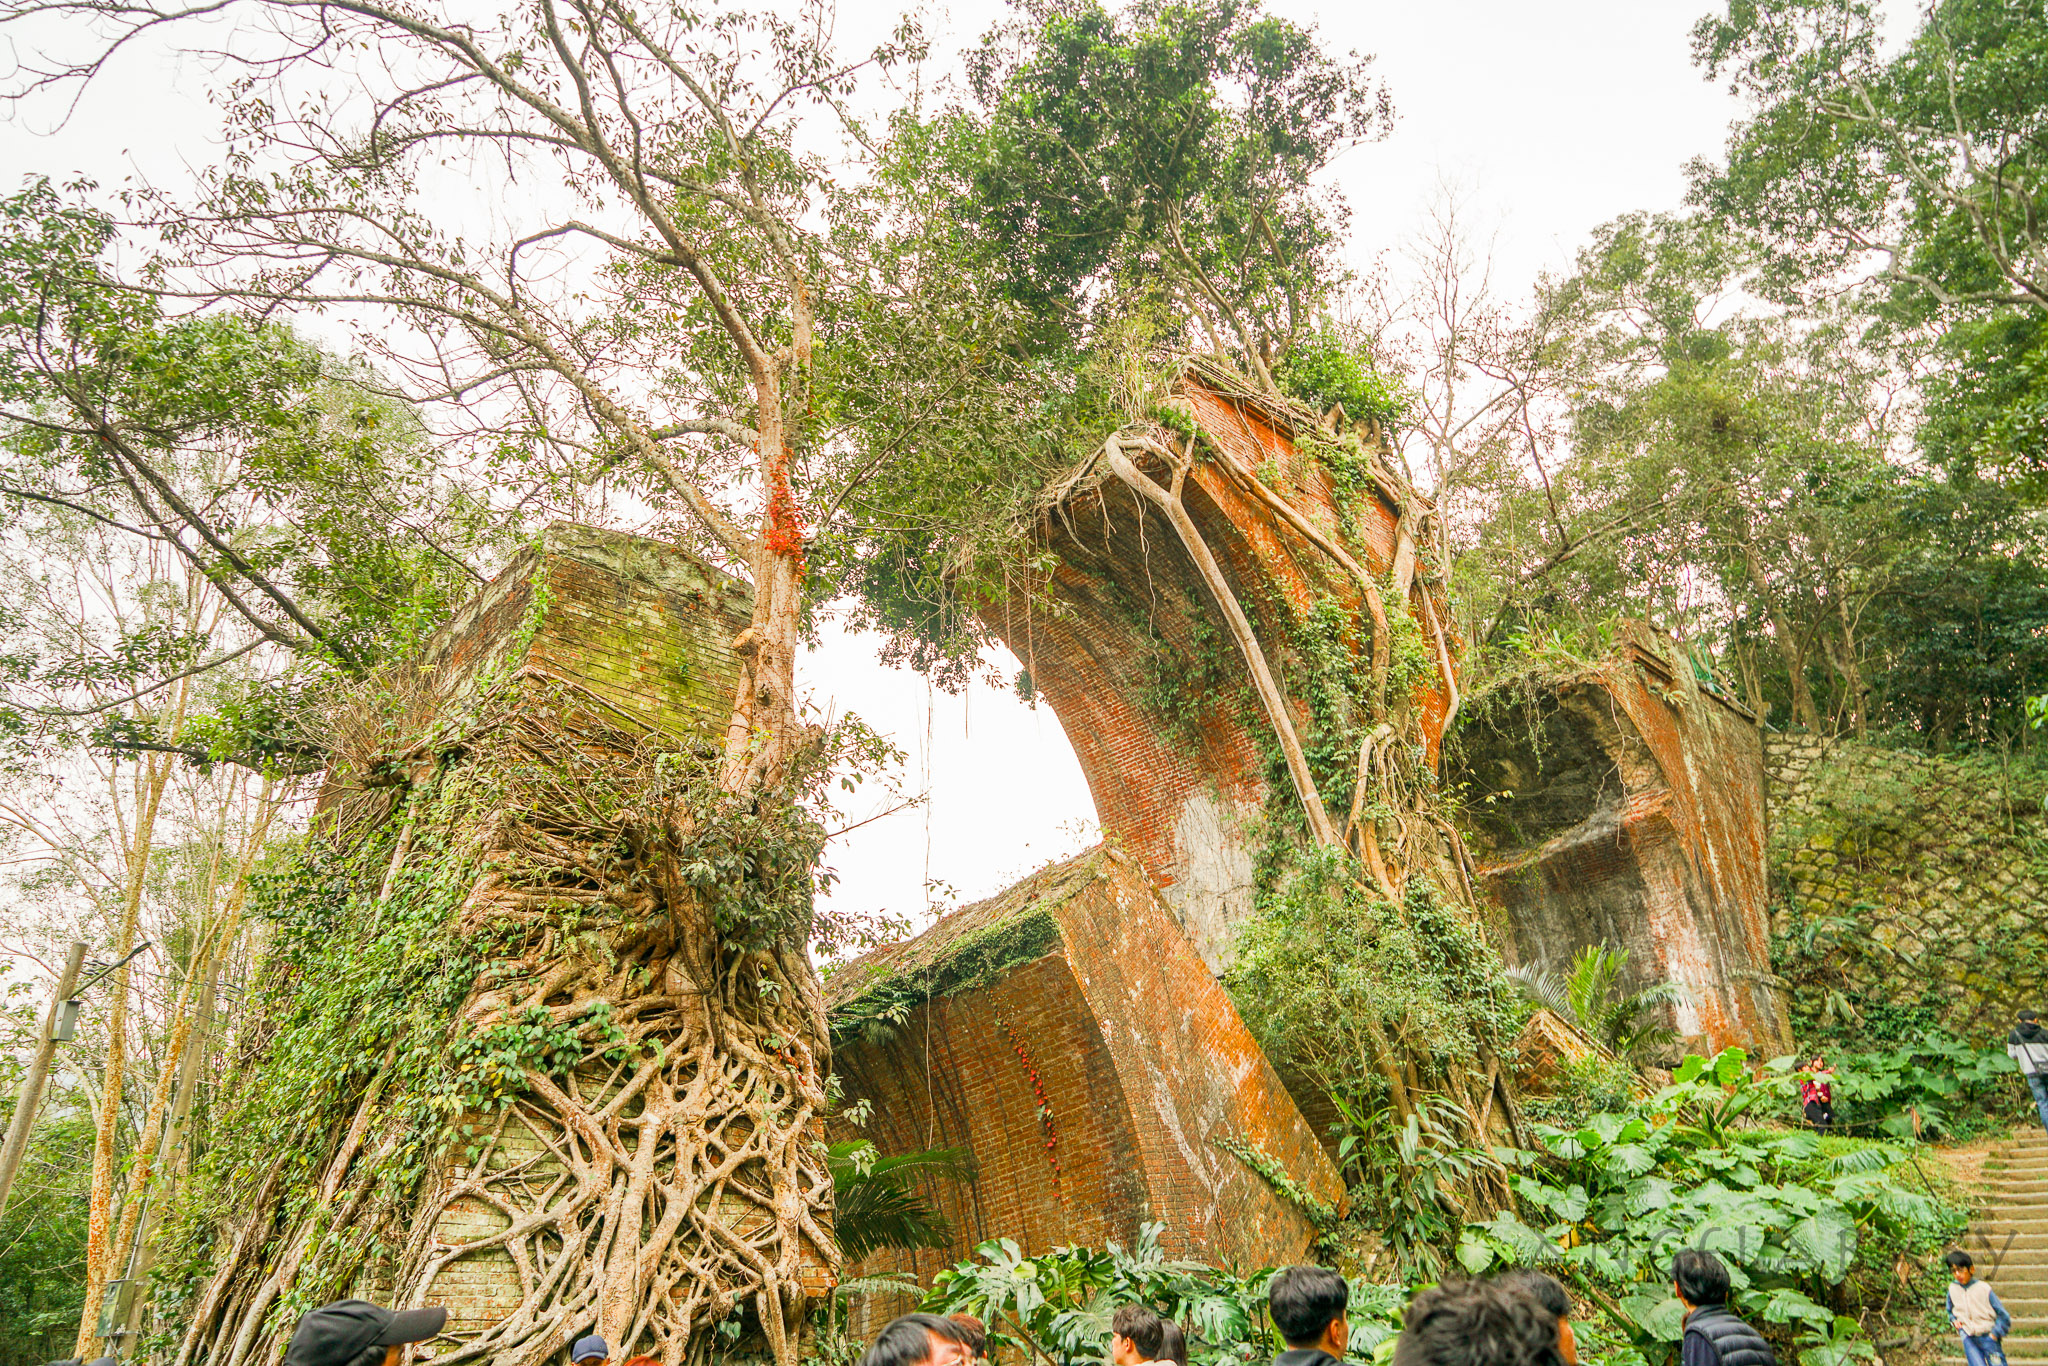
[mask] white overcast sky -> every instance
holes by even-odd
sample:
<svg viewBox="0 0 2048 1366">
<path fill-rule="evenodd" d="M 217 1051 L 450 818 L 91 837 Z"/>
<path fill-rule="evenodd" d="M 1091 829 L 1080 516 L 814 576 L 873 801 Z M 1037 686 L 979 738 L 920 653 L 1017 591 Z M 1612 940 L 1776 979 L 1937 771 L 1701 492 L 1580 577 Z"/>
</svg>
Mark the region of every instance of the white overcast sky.
<svg viewBox="0 0 2048 1366">
<path fill-rule="evenodd" d="M 1510 300 L 1523 296 L 1540 271 L 1563 269 L 1594 227 L 1623 212 L 1677 208 L 1687 158 L 1717 152 L 1737 106 L 1688 61 L 1687 32 L 1713 0 L 1452 0 L 1328 5 L 1270 0 L 1272 11 L 1319 27 L 1331 47 L 1375 54 L 1399 115 L 1392 139 L 1349 152 L 1333 175 L 1352 207 L 1353 255 L 1362 269 L 1416 237 L 1441 186 L 1456 186 L 1470 220 L 1492 244 L 1494 290 Z M 881 819 L 841 839 L 829 858 L 844 879 L 836 897 L 853 910 L 884 909 L 923 922 L 927 877 L 953 888 L 961 901 L 987 895 L 1053 857 L 1075 851 L 1094 838 L 1094 809 L 1058 720 L 1047 709 L 1030 710 L 1007 691 L 976 687 L 962 698 L 929 691 L 921 677 L 876 663 L 872 643 L 828 630 L 825 646 L 805 663 L 805 679 L 819 705 L 860 714 L 908 752 L 906 785 L 931 791 L 927 807 Z M 111 187 L 133 170 L 162 181 L 181 163 L 205 161 L 214 143 L 215 113 L 205 104 L 206 71 L 157 55 L 131 61 L 93 91 L 67 127 L 51 134 L 47 117 L 0 126 L 0 188 L 10 189 L 24 173 L 85 174 Z M 881 0 L 848 0 L 840 6 L 839 34 L 848 49 L 890 28 L 898 8 Z M 1000 5 L 976 2 L 928 12 L 928 27 L 956 43 L 971 39 L 1000 15 Z"/>
</svg>

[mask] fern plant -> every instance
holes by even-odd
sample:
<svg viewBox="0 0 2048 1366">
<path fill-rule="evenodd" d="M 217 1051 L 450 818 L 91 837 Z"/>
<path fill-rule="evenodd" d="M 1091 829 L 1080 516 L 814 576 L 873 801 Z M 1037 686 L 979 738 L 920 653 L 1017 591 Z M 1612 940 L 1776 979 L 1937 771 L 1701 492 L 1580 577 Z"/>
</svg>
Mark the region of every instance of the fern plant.
<svg viewBox="0 0 2048 1366">
<path fill-rule="evenodd" d="M 1638 1062 L 1653 1050 L 1667 1046 L 1680 1037 L 1677 1031 L 1664 1023 L 1657 1012 L 1686 998 L 1683 986 L 1661 981 L 1629 992 L 1623 985 L 1630 951 L 1593 944 L 1580 951 L 1566 975 L 1532 965 L 1513 968 L 1508 974 L 1532 1000 L 1574 1023 L 1616 1056 Z"/>
<path fill-rule="evenodd" d="M 973 1175 L 965 1151 L 955 1148 L 930 1149 L 883 1157 L 869 1140 L 854 1140 L 829 1145 L 828 1164 L 834 1187 L 834 1234 L 844 1258 L 851 1264 L 880 1249 L 942 1249 L 950 1244 L 953 1230 L 946 1220 L 914 1186 L 923 1175 L 963 1180 Z"/>
</svg>

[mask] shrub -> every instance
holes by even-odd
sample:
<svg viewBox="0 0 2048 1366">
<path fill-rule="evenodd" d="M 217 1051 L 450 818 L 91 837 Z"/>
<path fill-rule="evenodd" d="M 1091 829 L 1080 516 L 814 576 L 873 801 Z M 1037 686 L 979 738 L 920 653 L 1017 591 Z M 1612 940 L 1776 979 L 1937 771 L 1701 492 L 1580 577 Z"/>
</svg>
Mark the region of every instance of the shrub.
<svg viewBox="0 0 2048 1366">
<path fill-rule="evenodd" d="M 1666 1354 L 1681 1335 L 1681 1307 L 1669 1290 L 1669 1256 L 1682 1246 L 1707 1247 L 1729 1264 L 1738 1308 L 1781 1334 L 1797 1337 L 1806 1366 L 1838 1366 L 1873 1353 L 1858 1321 L 1833 1306 L 1871 1304 L 1899 1254 L 1923 1255 L 1962 1230 L 1967 1212 L 1927 1189 L 1911 1190 L 1902 1177 L 1912 1149 L 1896 1143 L 1821 1138 L 1809 1132 L 1757 1124 L 1791 1089 L 1790 1058 L 1777 1060 L 1764 1078 L 1752 1077 L 1743 1051 L 1731 1048 L 1712 1061 L 1689 1056 L 1662 1092 L 1618 1111 L 1596 1114 L 1575 1129 L 1536 1123 L 1537 1151 L 1510 1153 L 1519 1210 L 1467 1225 L 1458 1258 L 1474 1275 L 1504 1263 L 1540 1265 L 1573 1282 L 1635 1348 Z"/>
</svg>

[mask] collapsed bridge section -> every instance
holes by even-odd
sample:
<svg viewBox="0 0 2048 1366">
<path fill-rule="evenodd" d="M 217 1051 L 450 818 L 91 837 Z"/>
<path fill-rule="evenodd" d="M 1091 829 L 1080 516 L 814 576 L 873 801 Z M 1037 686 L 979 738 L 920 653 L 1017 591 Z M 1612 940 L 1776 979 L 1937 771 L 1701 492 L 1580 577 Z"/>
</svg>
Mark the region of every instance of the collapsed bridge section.
<svg viewBox="0 0 2048 1366">
<path fill-rule="evenodd" d="M 1235 929 L 1251 912 L 1260 814 L 1290 779 L 1241 652 L 1220 623 L 1215 590 L 1168 520 L 1096 455 L 1048 492 L 1037 531 L 1058 562 L 1043 590 L 1057 610 L 1033 612 L 1003 602 L 982 611 L 984 622 L 1027 666 L 1029 682 L 1058 715 L 1092 792 L 1102 831 L 1146 868 L 1212 973 L 1228 966 Z M 1342 435 L 1307 411 L 1248 392 L 1226 372 L 1195 363 L 1173 387 L 1171 402 L 1204 438 L 1186 470 L 1181 502 L 1270 661 L 1295 725 L 1311 737 L 1309 757 L 1326 783 L 1356 762 L 1356 738 L 1340 753 L 1315 751 L 1339 732 L 1363 735 L 1388 718 L 1402 734 L 1419 737 L 1429 767 L 1456 697 L 1454 654 L 1440 574 L 1428 551 L 1432 508 L 1390 469 L 1376 428 Z M 1385 692 L 1388 717 L 1370 716 L 1361 701 L 1373 681 Z M 1132 452 L 1142 477 L 1167 479 L 1158 456 Z M 1340 775 L 1334 820 L 1344 816 Z"/>
<path fill-rule="evenodd" d="M 1250 1266 L 1300 1260 L 1317 1235 L 1309 1218 L 1249 1167 L 1241 1154 L 1258 1153 L 1334 1207 L 1342 1184 L 1277 1075 L 1135 861 L 1100 848 L 1042 870 L 997 896 L 951 913 L 922 935 L 846 964 L 828 978 L 835 1066 L 849 1105 L 871 1104 L 861 1135 L 889 1155 L 936 1147 L 964 1149 L 975 1171 L 971 1181 L 931 1181 L 930 1193 L 954 1233 L 945 1249 L 877 1253 L 862 1270 L 913 1270 L 924 1280 L 991 1237 L 1012 1237 L 1029 1256 L 1065 1244 L 1135 1246 L 1143 1223 L 1160 1223 L 1166 1254 Z"/>
<path fill-rule="evenodd" d="M 1670 1008 L 1670 1022 L 1687 1044 L 1710 1051 L 1732 1044 L 1775 1052 L 1790 1041 L 1783 1007 L 1770 972 L 1763 757 L 1756 721 L 1678 647 L 1637 626 L 1614 659 L 1567 677 L 1504 688 L 1475 703 L 1449 743 L 1448 779 L 1462 785 L 1480 892 L 1502 912 L 1509 960 L 1562 972 L 1581 948 L 1603 944 L 1628 949 L 1631 987 L 1667 980 L 1683 987 L 1685 998 Z"/>
</svg>

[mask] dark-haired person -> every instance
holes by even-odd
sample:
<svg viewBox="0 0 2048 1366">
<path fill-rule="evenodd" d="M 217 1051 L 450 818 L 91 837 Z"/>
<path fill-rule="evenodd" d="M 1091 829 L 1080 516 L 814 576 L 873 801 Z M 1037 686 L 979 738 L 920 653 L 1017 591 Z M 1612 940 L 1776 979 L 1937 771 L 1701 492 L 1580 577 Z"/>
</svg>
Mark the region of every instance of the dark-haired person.
<svg viewBox="0 0 2048 1366">
<path fill-rule="evenodd" d="M 2007 1053 L 2012 1056 L 2024 1077 L 2037 1106 L 2038 1117 L 2044 1129 L 2048 1131 L 2048 1029 L 2043 1029 L 2037 1010 L 2025 1009 L 2018 1012 L 2016 1023 L 2007 1040 Z"/>
<path fill-rule="evenodd" d="M 1673 1258 L 1674 1291 L 1686 1309 L 1680 1366 L 1776 1366 L 1775 1353 L 1764 1337 L 1727 1307 L 1730 1279 L 1726 1267 L 1715 1254 L 1701 1249 L 1683 1248 Z"/>
<path fill-rule="evenodd" d="M 311 1310 L 300 1318 L 284 1355 L 285 1366 L 398 1366 L 406 1346 L 438 1337 L 446 1323 L 447 1310 L 438 1306 L 396 1312 L 362 1300 L 348 1299 Z"/>
<path fill-rule="evenodd" d="M 1158 1361 L 1163 1364 L 1170 1362 L 1177 1366 L 1188 1366 L 1188 1352 L 1185 1335 L 1177 1322 L 1171 1319 L 1162 1319 L 1162 1344 Z"/>
<path fill-rule="evenodd" d="M 1563 1366 L 1561 1319 L 1525 1282 L 1501 1278 L 1446 1282 L 1417 1294 L 1406 1309 L 1393 1357 L 1394 1366 Z"/>
<path fill-rule="evenodd" d="M 970 1362 L 987 1360 L 987 1331 L 984 1322 L 972 1314 L 956 1312 L 946 1316 L 949 1322 L 955 1325 Z"/>
<path fill-rule="evenodd" d="M 882 1329 L 861 1359 L 860 1366 L 968 1366 L 967 1347 L 960 1326 L 943 1317 L 926 1313 L 914 1313 L 894 1319 Z"/>
<path fill-rule="evenodd" d="M 1800 1095 L 1803 1112 L 1811 1128 L 1818 1133 L 1825 1134 L 1831 1129 L 1836 1119 L 1832 1107 L 1832 1088 L 1830 1082 L 1822 1078 L 1830 1073 L 1825 1058 L 1816 1055 L 1806 1064 L 1805 1071 L 1810 1074 L 1800 1085 Z"/>
<path fill-rule="evenodd" d="M 1947 1309 L 1952 1326 L 1961 1337 L 1967 1366 L 2005 1366 L 2006 1359 L 2001 1342 L 2011 1329 L 2011 1316 L 1990 1285 L 1974 1277 L 1973 1260 L 1967 1253 L 1955 1249 L 1943 1258 L 1952 1271 L 1952 1283 L 1947 1289 Z"/>
<path fill-rule="evenodd" d="M 1559 1356 L 1566 1366 L 1577 1366 L 1576 1341 L 1570 1321 L 1571 1301 L 1562 1284 L 1548 1274 L 1531 1269 L 1518 1269 L 1502 1274 L 1498 1279 L 1506 1289 L 1525 1294 L 1547 1313 L 1556 1316 Z"/>
<path fill-rule="evenodd" d="M 1149 1305 L 1127 1304 L 1116 1309 L 1112 1322 L 1110 1359 L 1114 1366 L 1143 1366 L 1158 1359 L 1162 1344 L 1162 1319 Z"/>
<path fill-rule="evenodd" d="M 1324 1267 L 1296 1266 L 1283 1269 L 1269 1285 L 1269 1313 L 1286 1347 L 1275 1359 L 1275 1366 L 1325 1366 L 1342 1360 L 1348 1346 L 1348 1285 L 1340 1275 Z"/>
</svg>

